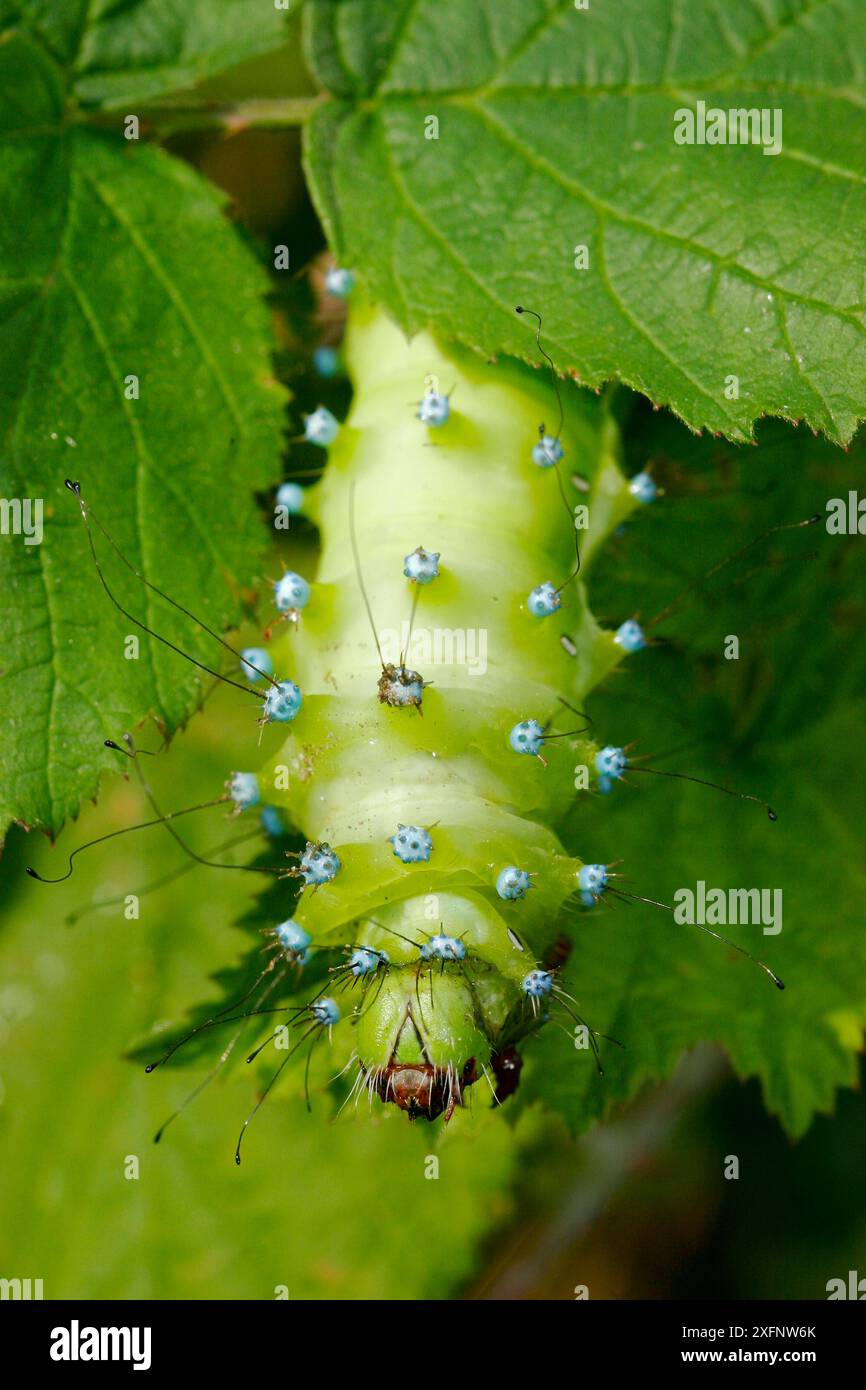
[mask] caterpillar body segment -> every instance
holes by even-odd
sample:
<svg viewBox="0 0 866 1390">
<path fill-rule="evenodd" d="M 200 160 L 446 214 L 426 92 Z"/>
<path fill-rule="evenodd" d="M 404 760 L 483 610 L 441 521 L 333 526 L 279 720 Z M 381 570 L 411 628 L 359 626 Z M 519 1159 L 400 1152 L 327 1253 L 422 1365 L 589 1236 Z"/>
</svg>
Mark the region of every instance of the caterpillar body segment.
<svg viewBox="0 0 866 1390">
<path fill-rule="evenodd" d="M 327 846 L 339 857 L 339 873 L 303 893 L 295 914 L 317 947 L 364 946 L 388 953 L 352 1019 L 359 1086 L 427 1119 L 450 1114 L 469 1086 L 486 1077 L 496 1101 L 511 1092 L 519 1072 L 518 1044 L 547 1018 L 547 1002 L 522 984 L 549 945 L 553 924 L 567 899 L 579 901 L 581 860 L 567 852 L 556 831 L 574 800 L 576 765 L 597 782 L 597 745 L 580 710 L 585 697 L 627 654 L 613 632 L 600 629 L 587 606 L 584 579 L 605 536 L 639 505 L 617 463 L 617 428 L 602 403 L 568 387 L 559 463 L 541 468 L 532 459 L 541 424 L 556 418 L 557 402 L 546 378 L 517 364 L 491 365 L 421 334 L 410 343 L 381 313 L 354 303 L 344 356 L 355 388 L 351 412 L 332 440 L 322 480 L 305 494 L 304 513 L 320 528 L 321 559 L 298 627 L 280 628 L 269 652 L 278 675 L 289 674 L 303 694 L 303 703 L 259 776 L 263 799 L 280 807 L 311 846 Z M 382 701 L 381 684 L 391 670 L 418 675 L 417 701 Z M 405 863 L 393 850 L 400 826 L 426 830 L 430 852 Z M 559 603 L 540 620 L 529 597 L 544 583 L 556 588 Z M 450 402 L 446 418 L 427 422 L 417 405 L 435 391 Z M 527 875 L 525 892 L 509 898 L 496 889 L 505 868 Z M 510 735 L 525 720 L 542 730 L 537 749 L 519 748 Z M 586 492 L 571 485 L 571 470 L 589 480 Z M 438 938 L 463 944 L 460 951 L 430 944 Z M 580 573 L 575 577 L 575 535 L 580 541 Z M 409 560 L 436 555 L 436 567 Z"/>
</svg>

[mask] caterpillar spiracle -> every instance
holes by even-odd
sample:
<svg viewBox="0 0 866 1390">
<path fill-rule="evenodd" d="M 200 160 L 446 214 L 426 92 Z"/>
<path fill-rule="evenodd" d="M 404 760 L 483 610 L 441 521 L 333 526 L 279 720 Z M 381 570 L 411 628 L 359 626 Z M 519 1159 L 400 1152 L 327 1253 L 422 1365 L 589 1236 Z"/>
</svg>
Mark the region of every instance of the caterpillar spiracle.
<svg viewBox="0 0 866 1390">
<path fill-rule="evenodd" d="M 618 426 L 604 401 L 515 362 L 492 363 L 421 333 L 411 340 L 355 294 L 344 355 L 355 394 L 342 425 L 322 406 L 306 419 L 305 437 L 328 451 L 321 479 L 311 486 L 286 485 L 286 500 L 319 529 L 321 549 L 316 575 L 287 574 L 277 583 L 266 645 L 245 649 L 236 679 L 260 691 L 270 753 L 256 773 L 234 774 L 228 792 L 237 809 L 290 823 L 306 843 L 287 863 L 268 900 L 279 905 L 253 982 L 236 1001 L 177 1040 L 148 1070 L 153 1071 L 193 1035 L 224 1023 L 259 1024 L 267 1031 L 248 1061 L 273 1044 L 278 1062 L 258 1105 L 294 1054 L 327 1036 L 340 1045 L 347 1092 L 398 1106 L 412 1118 L 447 1119 L 479 1089 L 501 1104 L 518 1086 L 525 1048 L 552 1019 L 582 1033 L 589 1066 L 611 1042 L 591 1027 L 591 1000 L 579 1003 L 559 985 L 559 962 L 576 940 L 582 913 L 619 891 L 611 866 L 586 862 L 561 839 L 561 827 L 576 798 L 608 790 L 628 765 L 626 753 L 603 742 L 582 711 L 586 696 L 647 640 L 633 617 L 616 629 L 602 629 L 589 610 L 585 581 L 608 536 L 657 492 L 651 476 L 628 479 L 621 468 Z"/>
</svg>

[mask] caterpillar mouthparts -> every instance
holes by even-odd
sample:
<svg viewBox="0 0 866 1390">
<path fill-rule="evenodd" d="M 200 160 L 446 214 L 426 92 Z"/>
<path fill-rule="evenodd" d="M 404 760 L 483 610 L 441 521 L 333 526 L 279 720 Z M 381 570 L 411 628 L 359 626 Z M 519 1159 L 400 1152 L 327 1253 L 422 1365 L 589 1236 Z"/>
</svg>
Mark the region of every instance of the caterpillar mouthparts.
<svg viewBox="0 0 866 1390">
<path fill-rule="evenodd" d="M 368 1084 L 383 1103 L 393 1103 L 406 1112 L 410 1120 L 422 1118 L 432 1121 L 444 1112 L 446 1124 L 450 1118 L 456 1105 L 463 1103 L 463 1089 L 477 1080 L 475 1059 L 471 1058 L 465 1063 L 460 1076 L 450 1067 L 442 1071 L 428 1063 L 414 1064 L 391 1061 L 386 1068 L 372 1073 Z"/>
</svg>

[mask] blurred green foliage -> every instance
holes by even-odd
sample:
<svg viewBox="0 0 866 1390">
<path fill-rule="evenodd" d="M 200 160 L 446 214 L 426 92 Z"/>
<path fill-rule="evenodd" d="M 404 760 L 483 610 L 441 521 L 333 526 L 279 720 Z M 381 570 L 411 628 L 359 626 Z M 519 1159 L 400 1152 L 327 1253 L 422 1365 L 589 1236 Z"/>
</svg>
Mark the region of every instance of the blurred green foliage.
<svg viewBox="0 0 866 1390">
<path fill-rule="evenodd" d="M 292 1298 L 435 1298 L 472 1276 L 477 1242 L 512 1210 L 507 1185 L 516 1161 L 516 1138 L 482 1106 L 441 1143 L 441 1135 L 379 1105 L 371 1115 L 349 1109 L 333 1124 L 329 1100 L 317 1096 L 308 1116 L 296 1072 L 268 1099 L 248 1137 L 243 1167 L 232 1159 L 238 1128 L 256 1098 L 254 1079 L 243 1066 L 207 1089 L 154 1148 L 156 1128 L 207 1072 L 207 1064 L 149 1075 L 122 1056 L 136 1037 L 183 1015 L 191 1000 L 206 994 L 205 975 L 234 960 L 244 942 L 231 925 L 251 902 L 251 875 L 196 868 L 140 901 L 140 920 L 125 920 L 122 905 L 84 915 L 70 928 L 64 916 L 96 898 L 130 892 L 188 862 L 160 827 L 115 840 L 81 855 L 71 881 L 55 887 L 27 880 L 23 865 L 33 861 L 44 874 L 63 873 L 69 847 L 150 816 L 136 783 L 109 777 L 99 808 L 87 808 L 54 850 L 40 837 L 12 832 L 2 866 L 0 956 L 0 1129 L 4 1174 L 0 1223 L 0 1272 L 45 1280 L 45 1298 L 270 1298 L 285 1284 Z M 148 760 L 148 778 L 167 808 L 218 795 L 230 767 L 246 765 L 255 736 L 253 717 L 231 691 L 219 695 L 163 759 Z M 200 853 L 230 837 L 223 807 L 186 819 L 182 833 Z M 439 1179 L 424 1176 L 428 1154 L 440 1155 Z M 131 1155 L 140 1161 L 138 1180 L 124 1177 Z M 211 1063 L 222 1044 L 214 1037 Z"/>
</svg>

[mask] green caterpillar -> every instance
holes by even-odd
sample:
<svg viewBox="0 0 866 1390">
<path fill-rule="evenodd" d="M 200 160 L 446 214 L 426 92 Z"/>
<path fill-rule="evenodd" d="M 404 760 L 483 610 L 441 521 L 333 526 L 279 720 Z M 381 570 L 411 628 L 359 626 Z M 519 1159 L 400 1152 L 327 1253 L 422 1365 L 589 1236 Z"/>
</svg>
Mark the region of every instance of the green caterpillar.
<svg viewBox="0 0 866 1390">
<path fill-rule="evenodd" d="M 417 1117 L 448 1116 L 470 1086 L 485 1076 L 498 1100 L 513 1090 L 521 1063 L 516 1047 L 549 1017 L 555 989 L 553 972 L 540 970 L 560 911 L 569 900 L 579 901 L 582 860 L 568 853 L 555 830 L 578 793 L 595 779 L 596 745 L 573 725 L 584 722 L 572 711 L 625 655 L 614 633 L 600 629 L 588 608 L 583 581 L 603 540 L 638 504 L 619 467 L 617 426 L 601 402 L 568 385 L 561 439 L 568 471 L 534 466 L 532 452 L 540 422 L 557 414 L 554 393 L 541 375 L 514 363 L 491 365 L 422 334 L 409 343 L 381 313 L 354 302 L 345 350 L 355 395 L 320 482 L 306 493 L 304 512 L 320 529 L 323 550 L 310 602 L 272 645 L 273 668 L 299 685 L 304 700 L 285 741 L 258 775 L 262 798 L 281 807 L 308 842 L 308 855 L 337 855 L 339 870 L 331 880 L 303 890 L 294 919 L 316 948 L 366 949 L 363 1001 L 349 1017 L 359 1084 Z M 391 840 L 405 826 L 427 829 L 432 845 L 427 862 L 402 863 Z M 436 581 L 419 587 L 404 576 L 404 558 L 418 548 L 442 556 Z M 529 612 L 526 596 L 543 581 L 562 587 L 558 611 L 542 619 Z M 533 719 L 545 731 L 538 757 L 514 751 L 509 735 L 514 726 Z M 453 402 L 444 424 L 428 427 L 413 406 L 421 391 Z M 530 876 L 525 896 L 509 902 L 496 892 L 497 878 L 509 865 Z M 575 564 L 575 527 L 581 543 L 581 575 L 566 584 Z M 544 974 L 549 995 L 526 987 L 531 973 Z M 564 996 L 561 1001 L 595 1048 L 594 1037 Z M 423 690 L 394 689 L 395 670 L 407 685 L 423 678 Z M 429 943 L 441 935 L 461 946 L 438 950 Z M 568 478 L 575 470 L 587 481 L 583 493 Z M 400 656 L 412 611 L 411 646 Z M 321 1009 L 312 1022 L 332 1023 Z"/>
</svg>

